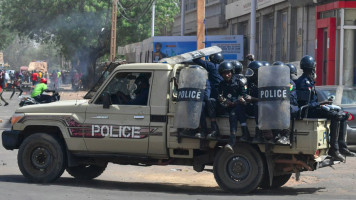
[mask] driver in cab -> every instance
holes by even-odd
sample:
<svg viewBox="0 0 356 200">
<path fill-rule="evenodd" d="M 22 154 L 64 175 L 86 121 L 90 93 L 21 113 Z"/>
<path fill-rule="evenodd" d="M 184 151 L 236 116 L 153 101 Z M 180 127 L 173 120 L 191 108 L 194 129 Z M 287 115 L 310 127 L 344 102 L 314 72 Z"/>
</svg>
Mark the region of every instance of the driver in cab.
<svg viewBox="0 0 356 200">
<path fill-rule="evenodd" d="M 121 99 L 124 105 L 147 105 L 148 98 L 149 92 L 149 77 L 148 77 L 145 75 L 140 75 L 136 78 L 135 83 L 137 87 L 137 88 L 134 92 L 134 94 L 135 98 L 131 98 L 131 95 L 126 95 L 119 91 L 117 94 L 118 98 Z"/>
</svg>

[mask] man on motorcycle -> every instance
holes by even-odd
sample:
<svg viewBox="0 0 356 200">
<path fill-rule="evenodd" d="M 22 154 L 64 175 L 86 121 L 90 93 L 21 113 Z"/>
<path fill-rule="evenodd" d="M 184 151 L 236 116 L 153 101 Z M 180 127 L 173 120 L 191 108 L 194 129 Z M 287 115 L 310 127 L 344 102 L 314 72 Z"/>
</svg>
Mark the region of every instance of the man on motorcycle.
<svg viewBox="0 0 356 200">
<path fill-rule="evenodd" d="M 47 80 L 46 78 L 42 78 L 40 81 L 40 83 L 36 85 L 31 95 L 31 97 L 35 99 L 37 102 L 44 103 L 50 103 L 52 100 L 52 96 L 43 94 L 41 93 L 46 92 L 56 92 L 53 90 L 48 90 L 47 84 Z"/>
</svg>

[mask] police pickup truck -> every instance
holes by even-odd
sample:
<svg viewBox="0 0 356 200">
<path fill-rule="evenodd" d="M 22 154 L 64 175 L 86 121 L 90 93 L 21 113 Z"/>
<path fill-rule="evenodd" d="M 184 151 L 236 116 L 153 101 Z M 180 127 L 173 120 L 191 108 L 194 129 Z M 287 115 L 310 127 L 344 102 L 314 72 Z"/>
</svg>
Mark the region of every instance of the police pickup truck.
<svg viewBox="0 0 356 200">
<path fill-rule="evenodd" d="M 234 147 L 234 153 L 224 151 L 222 147 L 228 142 L 224 137 L 229 135 L 229 124 L 228 117 L 222 115 L 217 119 L 222 137 L 217 140 L 208 140 L 181 136 L 181 128 L 177 128 L 176 123 L 188 120 L 177 116 L 178 108 L 177 88 L 172 80 L 173 76 L 180 82 L 180 72 L 190 64 L 168 62 L 164 63 L 125 64 L 117 66 L 112 62 L 110 74 L 106 79 L 102 77 L 94 87 L 89 91 L 84 100 L 72 100 L 27 106 L 17 109 L 11 119 L 12 129 L 2 133 L 3 146 L 8 150 L 18 149 L 18 165 L 23 175 L 32 181 L 42 183 L 52 182 L 59 178 L 65 170 L 75 178 L 89 180 L 101 175 L 109 162 L 117 164 L 125 164 L 145 166 L 158 165 L 191 165 L 195 171 L 202 172 L 206 166 L 213 166 L 213 172 L 217 183 L 223 190 L 236 193 L 248 193 L 258 188 L 278 188 L 285 184 L 294 172 L 299 177 L 300 172 L 315 170 L 335 163 L 327 156 L 328 148 L 328 121 L 323 119 L 306 119 L 296 120 L 291 127 L 291 145 L 237 143 Z M 186 115 L 192 119 L 200 111 L 196 108 L 189 110 L 188 104 Z M 254 119 L 249 119 L 248 124 L 250 134 L 254 136 L 255 124 Z M 191 54 L 194 58 L 203 55 L 202 51 L 200 55 Z M 197 93 L 190 93 L 196 97 Z M 179 58 L 187 60 L 184 56 Z"/>
</svg>

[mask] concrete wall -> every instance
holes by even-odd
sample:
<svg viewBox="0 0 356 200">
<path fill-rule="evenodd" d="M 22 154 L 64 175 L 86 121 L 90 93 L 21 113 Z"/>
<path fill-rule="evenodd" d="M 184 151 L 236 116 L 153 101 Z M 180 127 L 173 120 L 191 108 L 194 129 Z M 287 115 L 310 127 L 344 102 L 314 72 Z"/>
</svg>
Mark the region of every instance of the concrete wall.
<svg viewBox="0 0 356 200">
<path fill-rule="evenodd" d="M 206 18 L 205 22 L 208 35 L 219 35 L 223 34 L 223 35 L 227 34 L 227 25 L 225 19 L 225 0 L 208 0 L 206 4 Z M 185 11 L 185 35 L 195 35 L 197 26 L 196 18 L 197 12 L 196 8 L 190 8 Z M 173 36 L 177 36 L 181 34 L 181 15 L 177 15 L 174 22 L 173 29 Z M 187 5 L 187 3 L 191 5 L 191 1 L 197 1 L 195 0 L 185 0 Z"/>
</svg>

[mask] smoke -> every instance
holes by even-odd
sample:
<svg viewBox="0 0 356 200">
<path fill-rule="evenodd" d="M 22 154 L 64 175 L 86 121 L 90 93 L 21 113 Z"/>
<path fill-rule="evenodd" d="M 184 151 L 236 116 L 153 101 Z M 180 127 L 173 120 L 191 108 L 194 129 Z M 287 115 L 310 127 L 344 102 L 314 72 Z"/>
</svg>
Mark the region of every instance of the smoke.
<svg viewBox="0 0 356 200">
<path fill-rule="evenodd" d="M 61 51 L 66 59 L 71 61 L 73 69 L 76 69 L 84 75 L 88 75 L 88 69 L 97 57 L 96 53 L 104 48 L 110 49 L 102 45 L 108 38 L 110 34 L 110 29 L 107 22 L 107 12 L 103 11 L 97 12 L 76 12 L 59 14 L 46 24 L 42 26 L 40 33 L 42 35 L 36 35 L 44 41 L 53 41 L 58 44 Z"/>
</svg>

